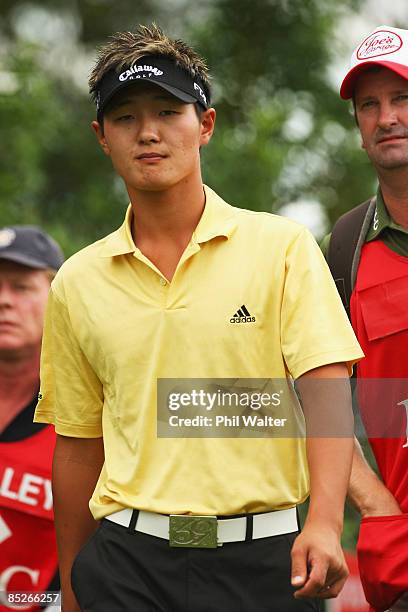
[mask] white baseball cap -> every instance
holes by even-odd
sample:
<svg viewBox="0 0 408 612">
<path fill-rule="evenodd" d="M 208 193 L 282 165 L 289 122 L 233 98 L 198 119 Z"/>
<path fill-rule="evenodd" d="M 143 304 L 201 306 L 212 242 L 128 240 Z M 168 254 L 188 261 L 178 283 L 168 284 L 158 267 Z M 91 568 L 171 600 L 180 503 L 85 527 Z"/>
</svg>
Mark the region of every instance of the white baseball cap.
<svg viewBox="0 0 408 612">
<path fill-rule="evenodd" d="M 378 27 L 368 36 L 359 45 L 354 51 L 350 61 L 350 67 L 346 75 L 343 80 L 340 90 L 340 94 L 343 99 L 349 99 L 353 97 L 356 80 L 359 74 L 370 64 L 376 64 L 387 68 L 393 71 L 402 77 L 408 80 L 408 30 L 395 28 L 383 25 Z"/>
</svg>

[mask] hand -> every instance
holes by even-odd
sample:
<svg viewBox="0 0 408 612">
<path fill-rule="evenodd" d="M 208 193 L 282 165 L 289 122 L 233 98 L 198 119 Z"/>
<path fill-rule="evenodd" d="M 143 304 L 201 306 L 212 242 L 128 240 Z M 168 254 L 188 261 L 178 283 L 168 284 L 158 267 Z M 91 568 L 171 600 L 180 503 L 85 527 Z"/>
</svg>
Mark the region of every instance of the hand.
<svg viewBox="0 0 408 612">
<path fill-rule="evenodd" d="M 314 524 L 307 525 L 296 539 L 292 548 L 291 556 L 292 560 L 292 586 L 298 589 L 294 594 L 295 598 L 310 598 L 315 597 L 325 599 L 337 597 L 343 586 L 349 574 L 341 547 L 338 533 L 332 528 Z"/>
</svg>

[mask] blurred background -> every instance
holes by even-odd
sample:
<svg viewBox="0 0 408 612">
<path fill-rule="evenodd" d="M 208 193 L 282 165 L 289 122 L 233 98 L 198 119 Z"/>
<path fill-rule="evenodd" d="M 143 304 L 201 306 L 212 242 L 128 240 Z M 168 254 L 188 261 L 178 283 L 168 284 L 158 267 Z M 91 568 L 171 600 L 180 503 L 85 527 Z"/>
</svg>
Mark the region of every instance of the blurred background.
<svg viewBox="0 0 408 612">
<path fill-rule="evenodd" d="M 109 161 L 97 146 L 89 125 L 95 114 L 87 92 L 87 78 L 95 56 L 95 48 L 115 31 L 132 29 L 138 23 L 156 22 L 172 35 L 187 39 L 207 58 L 213 75 L 214 101 L 218 114 L 216 132 L 211 145 L 203 150 L 204 179 L 228 201 L 242 207 L 286 214 L 308 225 L 319 239 L 342 212 L 366 199 L 375 189 L 375 176 L 360 146 L 359 137 L 348 104 L 339 99 L 338 87 L 352 51 L 363 36 L 380 23 L 403 27 L 406 0 L 267 0 L 202 0 L 198 3 L 185 0 L 139 0 L 135 2 L 115 0 L 1 0 L 0 17 L 0 225 L 16 223 L 39 223 L 57 238 L 68 255 L 119 226 L 128 199 L 121 180 L 113 175 Z"/>
<path fill-rule="evenodd" d="M 338 88 L 353 49 L 376 25 L 408 26 L 406 0 L 297 0 L 168 0 L 139 0 L 135 2 L 115 0 L 40 0 L 36 2 L 1 0 L 0 15 L 0 226 L 18 223 L 39 223 L 59 241 L 68 255 L 120 225 L 128 198 L 121 180 L 113 174 L 109 161 L 102 153 L 89 126 L 95 114 L 87 92 L 87 80 L 97 46 L 116 30 L 132 30 L 137 23 L 156 22 L 171 35 L 188 40 L 207 58 L 213 76 L 214 104 L 218 113 L 215 137 L 203 153 L 204 180 L 233 205 L 287 215 L 309 226 L 319 240 L 341 213 L 371 196 L 376 187 L 375 175 L 362 149 L 349 105 L 339 98 Z M 354 548 L 359 518 L 348 510 L 344 540 L 345 547 Z"/>
</svg>

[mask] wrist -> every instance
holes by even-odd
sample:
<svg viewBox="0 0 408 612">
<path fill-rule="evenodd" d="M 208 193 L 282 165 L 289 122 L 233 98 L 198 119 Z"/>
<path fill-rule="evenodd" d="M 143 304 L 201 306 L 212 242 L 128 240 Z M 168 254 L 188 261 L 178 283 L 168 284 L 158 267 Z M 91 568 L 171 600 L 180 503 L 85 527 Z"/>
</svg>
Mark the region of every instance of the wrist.
<svg viewBox="0 0 408 612">
<path fill-rule="evenodd" d="M 340 540 L 343 529 L 343 515 L 339 516 L 329 516 L 326 514 L 318 512 L 312 512 L 311 513 L 309 509 L 304 525 L 304 529 L 309 528 L 314 528 L 316 527 L 320 530 L 332 531 Z"/>
</svg>

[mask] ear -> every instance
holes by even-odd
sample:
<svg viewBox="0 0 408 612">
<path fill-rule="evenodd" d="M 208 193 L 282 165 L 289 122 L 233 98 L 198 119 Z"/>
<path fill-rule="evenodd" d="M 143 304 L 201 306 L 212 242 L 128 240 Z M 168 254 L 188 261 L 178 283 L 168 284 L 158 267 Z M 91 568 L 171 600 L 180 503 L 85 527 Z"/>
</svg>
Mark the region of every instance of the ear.
<svg viewBox="0 0 408 612">
<path fill-rule="evenodd" d="M 201 131 L 200 136 L 200 146 L 208 144 L 214 132 L 216 116 L 216 112 L 214 108 L 210 108 L 201 113 L 200 122 L 200 127 Z"/>
<path fill-rule="evenodd" d="M 95 133 L 98 141 L 102 149 L 107 156 L 111 155 L 110 154 L 110 148 L 106 140 L 102 124 L 97 121 L 92 121 L 91 126 L 91 127 Z"/>
</svg>

